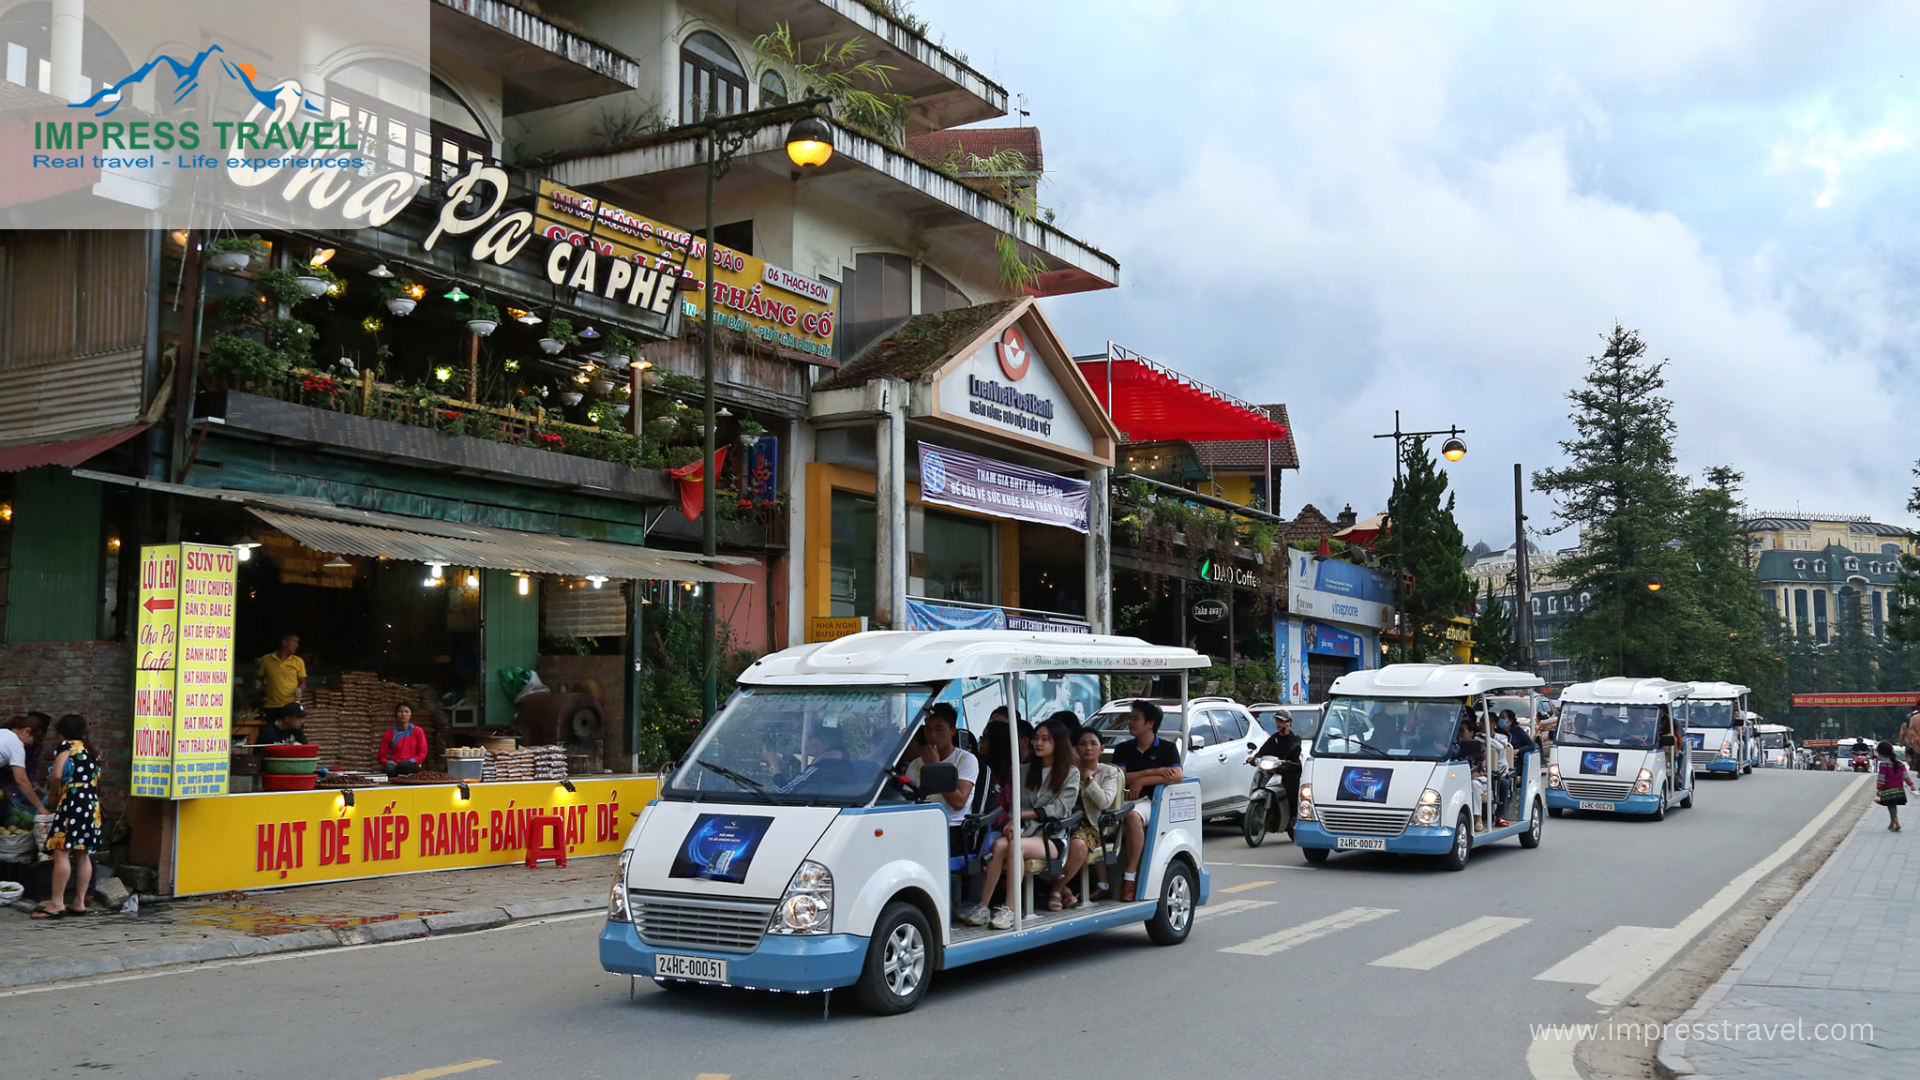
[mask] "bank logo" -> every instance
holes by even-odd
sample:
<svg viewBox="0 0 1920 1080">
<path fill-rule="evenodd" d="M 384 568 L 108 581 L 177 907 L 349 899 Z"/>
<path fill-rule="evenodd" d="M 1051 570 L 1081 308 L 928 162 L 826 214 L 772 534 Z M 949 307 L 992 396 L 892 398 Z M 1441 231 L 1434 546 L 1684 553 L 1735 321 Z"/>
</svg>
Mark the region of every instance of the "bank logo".
<svg viewBox="0 0 1920 1080">
<path fill-rule="evenodd" d="M 256 83 L 260 76 L 254 65 L 244 62 L 237 63 L 212 55 L 224 51 L 218 44 L 211 44 L 186 64 L 164 53 L 153 59 L 122 80 L 105 86 L 83 101 L 72 103 L 68 107 L 95 110 L 95 117 L 107 117 L 126 101 L 128 88 L 142 83 L 164 64 L 175 78 L 173 104 L 177 105 L 199 86 L 201 71 L 209 59 L 217 59 L 221 69 L 229 77 L 239 81 L 254 100 L 271 112 L 277 107 L 281 93 L 289 91 L 300 95 L 301 107 L 320 115 L 323 111 L 294 87 L 262 88 Z"/>
<path fill-rule="evenodd" d="M 1029 370 L 1031 357 L 1027 341 L 1018 326 L 1009 326 L 996 343 L 996 352 L 1000 368 L 1008 379 L 1015 381 L 1022 380 Z"/>
</svg>

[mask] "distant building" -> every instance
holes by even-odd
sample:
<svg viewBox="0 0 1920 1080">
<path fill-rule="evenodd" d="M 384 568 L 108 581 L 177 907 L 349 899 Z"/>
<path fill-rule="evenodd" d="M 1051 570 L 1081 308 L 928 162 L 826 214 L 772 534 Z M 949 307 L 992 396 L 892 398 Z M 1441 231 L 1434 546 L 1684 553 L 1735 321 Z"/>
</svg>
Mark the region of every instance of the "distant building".
<svg viewBox="0 0 1920 1080">
<path fill-rule="evenodd" d="M 1549 553 L 1529 542 L 1529 601 L 1534 669 L 1552 687 L 1564 687 L 1591 673 L 1576 672 L 1573 661 L 1557 650 L 1557 634 L 1570 616 L 1592 604 L 1592 592 L 1577 592 L 1555 574 L 1556 566 L 1572 549 Z M 1514 607 L 1516 548 L 1511 545 L 1505 549 L 1468 557 L 1467 569 L 1479 599 L 1484 600 L 1488 584 L 1492 585 L 1493 598 L 1518 625 Z"/>
<path fill-rule="evenodd" d="M 1884 637 L 1892 590 L 1898 572 L 1900 556 L 1916 550 L 1910 534 L 1905 528 L 1877 523 L 1863 516 L 1766 514 L 1746 521 L 1746 529 L 1755 554 L 1754 577 L 1770 612 L 1795 636 L 1811 636 L 1818 644 L 1831 640 L 1845 603 L 1858 599 L 1869 636 Z"/>
</svg>

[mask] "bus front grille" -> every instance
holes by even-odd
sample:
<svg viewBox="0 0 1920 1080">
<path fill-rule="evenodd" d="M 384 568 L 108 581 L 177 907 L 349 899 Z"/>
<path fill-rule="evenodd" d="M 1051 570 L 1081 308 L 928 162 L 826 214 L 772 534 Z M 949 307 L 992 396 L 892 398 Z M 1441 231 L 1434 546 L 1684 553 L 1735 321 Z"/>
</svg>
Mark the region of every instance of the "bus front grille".
<svg viewBox="0 0 1920 1080">
<path fill-rule="evenodd" d="M 767 929 L 776 906 L 775 901 L 740 901 L 634 891 L 630 895 L 630 907 L 635 928 L 642 941 L 649 945 L 733 952 L 751 952 L 757 947 Z"/>
</svg>

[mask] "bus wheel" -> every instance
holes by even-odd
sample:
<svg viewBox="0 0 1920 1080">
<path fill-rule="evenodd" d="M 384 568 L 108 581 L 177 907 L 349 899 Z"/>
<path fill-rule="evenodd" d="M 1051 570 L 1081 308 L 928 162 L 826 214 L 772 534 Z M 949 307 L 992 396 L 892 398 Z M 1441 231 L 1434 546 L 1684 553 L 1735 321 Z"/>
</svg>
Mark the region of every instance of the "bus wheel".
<svg viewBox="0 0 1920 1080">
<path fill-rule="evenodd" d="M 1471 818 L 1464 810 L 1456 825 L 1453 845 L 1449 852 L 1441 857 L 1444 867 L 1452 872 L 1464 869 L 1469 862 L 1472 844 Z"/>
<path fill-rule="evenodd" d="M 1243 815 L 1243 836 L 1247 845 L 1254 848 L 1261 846 L 1267 836 L 1269 820 L 1269 797 L 1264 792 L 1256 795 Z"/>
<path fill-rule="evenodd" d="M 1526 849 L 1533 849 L 1539 847 L 1542 839 L 1543 829 L 1543 804 L 1537 799 L 1532 807 L 1532 816 L 1529 829 L 1520 835 L 1520 845 Z"/>
<path fill-rule="evenodd" d="M 1329 856 L 1329 849 L 1314 847 L 1304 847 L 1300 850 L 1307 863 L 1314 865 L 1320 865 L 1325 864 Z"/>
<path fill-rule="evenodd" d="M 1679 804 L 1682 809 L 1691 809 L 1694 801 L 1693 797 L 1694 793 L 1693 788 L 1690 787 L 1687 791 L 1686 795 L 1681 799 Z"/>
<path fill-rule="evenodd" d="M 1179 944 L 1186 939 L 1193 925 L 1195 900 L 1197 892 L 1193 870 L 1183 861 L 1176 859 L 1168 864 L 1159 904 L 1153 917 L 1145 923 L 1150 939 L 1157 945 L 1167 946 Z"/>
<path fill-rule="evenodd" d="M 1666 815 L 1668 794 L 1664 789 L 1657 797 L 1655 810 L 1650 814 L 1652 821 L 1663 821 Z"/>
<path fill-rule="evenodd" d="M 1565 812 L 1564 808 L 1555 806 L 1548 808 L 1548 814 L 1555 818 L 1561 818 Z"/>
<path fill-rule="evenodd" d="M 911 1010 L 924 993 L 929 981 L 931 936 L 926 919 L 918 908 L 904 901 L 894 901 L 885 907 L 875 927 L 861 976 L 855 985 L 856 995 L 863 1007 L 878 1015 L 894 1015 Z"/>
</svg>

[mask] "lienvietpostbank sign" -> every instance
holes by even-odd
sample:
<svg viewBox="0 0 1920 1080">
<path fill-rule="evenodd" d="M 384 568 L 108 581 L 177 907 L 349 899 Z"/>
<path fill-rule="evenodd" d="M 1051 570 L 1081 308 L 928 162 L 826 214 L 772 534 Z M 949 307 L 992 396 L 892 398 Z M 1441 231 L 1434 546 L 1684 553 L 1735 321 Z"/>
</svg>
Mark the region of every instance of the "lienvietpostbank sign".
<svg viewBox="0 0 1920 1080">
<path fill-rule="evenodd" d="M 1007 326 L 956 362 L 950 362 L 937 380 L 934 412 L 960 422 L 965 427 L 1008 436 L 1046 448 L 1068 450 L 1084 456 L 1095 456 L 1094 436 L 1080 416 L 1052 368 L 1038 351 L 1024 319 Z"/>
<path fill-rule="evenodd" d="M 535 816 L 559 816 L 569 858 L 618 853 L 633 823 L 633 814 L 658 794 L 657 777 L 617 778 L 574 778 L 572 793 L 558 782 L 472 783 L 465 799 L 456 785 L 390 785 L 356 789 L 354 806 L 338 791 L 263 793 L 190 800 L 179 806 L 174 891 L 183 895 L 523 862 Z"/>
</svg>

